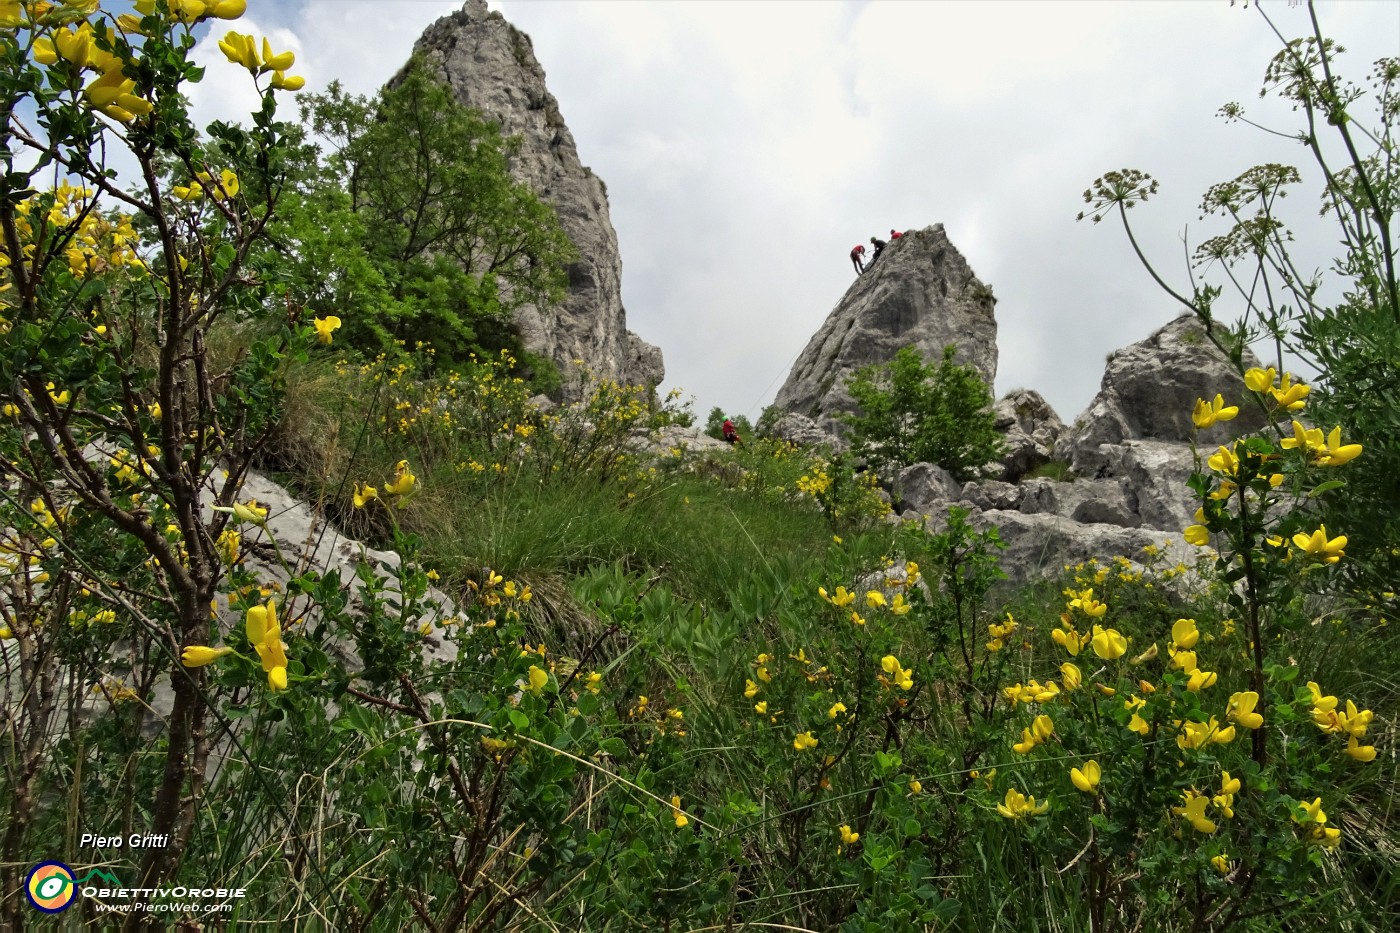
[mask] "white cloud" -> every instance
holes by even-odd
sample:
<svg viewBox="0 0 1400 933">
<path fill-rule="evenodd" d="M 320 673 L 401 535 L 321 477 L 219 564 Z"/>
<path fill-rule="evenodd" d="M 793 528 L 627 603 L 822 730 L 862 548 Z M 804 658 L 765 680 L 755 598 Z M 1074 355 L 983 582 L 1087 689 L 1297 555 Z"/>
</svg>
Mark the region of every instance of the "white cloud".
<svg viewBox="0 0 1400 933">
<path fill-rule="evenodd" d="M 999 296 L 1000 391 L 1024 385 L 1042 391 L 1065 419 L 1074 417 L 1097 389 L 1106 353 L 1146 335 L 1179 312 L 1138 265 L 1120 227 L 1073 222 L 1085 186 L 1105 170 L 1135 165 L 1163 182 L 1161 197 L 1133 212 L 1144 247 L 1174 282 L 1184 280 L 1180 231 L 1205 232 L 1196 208 L 1204 188 L 1262 160 L 1303 162 L 1301 148 L 1213 116 L 1219 105 L 1235 99 L 1277 126 L 1297 126 L 1288 109 L 1256 98 L 1261 76 L 1278 43 L 1252 6 L 1159 2 L 875 3 L 493 2 L 530 37 L 584 160 L 606 181 L 624 263 L 623 288 L 630 326 L 665 352 L 670 382 L 698 395 L 702 413 L 713 405 L 755 414 L 851 281 L 849 246 L 890 228 L 944 223 L 954 243 Z M 402 65 L 421 30 L 460 2 L 250 2 L 251 17 L 290 31 L 273 35 L 299 44 L 298 69 L 315 89 L 338 77 L 354 93 L 371 93 Z M 1352 52 L 1343 60 L 1358 79 L 1375 57 L 1395 53 L 1400 5 L 1323 3 L 1319 17 Z M 1306 26 L 1306 9 L 1267 3 L 1266 9 L 1288 36 Z M 1300 237 L 1299 250 L 1323 266 L 1336 236 Z M 1291 199 L 1300 218 L 1315 214 L 1316 178 Z"/>
</svg>

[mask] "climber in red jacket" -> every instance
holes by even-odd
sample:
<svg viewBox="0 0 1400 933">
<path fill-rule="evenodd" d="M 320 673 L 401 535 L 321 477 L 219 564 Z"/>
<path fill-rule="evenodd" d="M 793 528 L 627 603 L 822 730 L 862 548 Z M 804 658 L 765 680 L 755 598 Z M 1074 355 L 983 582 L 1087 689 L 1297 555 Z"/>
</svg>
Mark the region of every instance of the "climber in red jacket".
<svg viewBox="0 0 1400 933">
<path fill-rule="evenodd" d="M 739 439 L 736 428 L 732 421 L 726 418 L 722 426 L 722 435 L 724 440 L 731 445 L 738 443 Z"/>
<path fill-rule="evenodd" d="M 861 244 L 857 244 L 851 251 L 850 256 L 858 274 L 863 274 L 864 270 L 864 266 L 862 258 L 865 252 L 865 247 Z"/>
<path fill-rule="evenodd" d="M 892 229 L 890 232 L 890 240 L 892 241 L 900 238 L 904 235 L 902 232 Z"/>
</svg>

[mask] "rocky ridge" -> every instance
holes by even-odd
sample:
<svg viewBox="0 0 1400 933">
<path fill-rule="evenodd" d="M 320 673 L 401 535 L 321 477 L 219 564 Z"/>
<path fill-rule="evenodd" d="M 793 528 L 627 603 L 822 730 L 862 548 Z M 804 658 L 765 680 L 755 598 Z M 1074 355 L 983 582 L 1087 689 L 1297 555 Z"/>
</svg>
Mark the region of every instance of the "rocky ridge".
<svg viewBox="0 0 1400 933">
<path fill-rule="evenodd" d="M 520 137 L 521 145 L 511 164 L 511 174 L 555 208 L 563 228 L 578 251 L 578 259 L 568 267 L 568 290 L 562 305 L 543 311 L 530 305 L 517 312 L 516 321 L 527 349 L 551 357 L 567 375 L 576 360 L 582 360 L 595 376 L 616 379 L 631 384 L 657 384 L 665 376 L 661 350 L 628 330 L 620 292 L 621 260 L 604 184 L 579 158 L 575 141 L 546 82 L 544 69 L 535 57 L 530 38 L 507 22 L 501 14 L 489 11 L 484 0 L 468 0 L 461 10 L 436 21 L 418 39 L 413 52 L 433 64 L 459 101 L 498 123 L 504 135 Z M 578 388 L 566 378 L 566 392 Z"/>
<path fill-rule="evenodd" d="M 1006 433 L 1009 450 L 997 466 L 1005 479 L 966 484 L 956 496 L 916 489 L 907 504 L 915 512 L 932 514 L 955 503 L 971 508 L 978 527 L 997 526 L 1008 547 L 1002 562 L 1016 580 L 1055 574 L 1063 565 L 1092 557 L 1141 559 L 1145 546 L 1159 547 L 1169 561 L 1190 563 L 1199 552 L 1182 542 L 1181 533 L 1192 522 L 1197 505 L 1186 483 L 1196 467 L 1191 438 L 1205 451 L 1265 425 L 1262 412 L 1241 404 L 1237 418 L 1196 433 L 1190 414 L 1196 400 L 1220 393 L 1235 401 L 1248 395 L 1234 365 L 1207 338 L 1198 320 L 1184 314 L 1142 339 L 1109 355 L 1099 393 L 1071 426 L 1065 426 L 1035 392 L 1011 393 L 997 404 L 998 424 Z M 1026 477 L 1023 467 L 1045 456 L 1073 469 L 1073 482 Z M 1246 366 L 1258 363 L 1251 354 L 1245 355 Z"/>
<path fill-rule="evenodd" d="M 1149 545 L 1175 561 L 1191 562 L 1197 552 L 1179 537 L 1193 520 L 1196 504 L 1186 484 L 1196 465 L 1190 442 L 1194 436 L 1203 451 L 1264 426 L 1263 412 L 1242 405 L 1238 418 L 1197 433 L 1190 417 L 1195 400 L 1222 394 L 1237 401 L 1246 395 L 1241 377 L 1229 359 L 1212 345 L 1195 317 L 1185 314 L 1109 357 L 1099 393 L 1072 425 L 1066 425 L 1038 392 L 1022 388 L 1007 394 L 995 404 L 996 425 L 1007 445 L 1001 460 L 984 468 L 980 480 L 962 484 L 933 464 L 916 464 L 884 480 L 902 516 L 940 526 L 950 505 L 968 509 L 977 528 L 997 527 L 1008 546 L 1001 563 L 1014 583 L 1057 574 L 1066 563 L 1120 557 L 1140 562 Z M 775 423 L 774 434 L 798 444 L 840 450 L 847 446 L 833 413 L 851 408 L 849 395 L 836 388 L 856 366 L 889 360 L 900 347 L 914 343 L 928 359 L 936 359 L 945 343 L 957 343 L 960 359 L 977 367 L 990 384 L 996 367 L 995 328 L 989 289 L 976 280 L 939 225 L 901 239 L 887 249 L 873 271 L 859 278 L 809 343 L 774 403 L 788 411 Z M 1052 477 L 1036 474 L 1053 463 Z M 1247 367 L 1258 362 L 1247 353 Z"/>
</svg>

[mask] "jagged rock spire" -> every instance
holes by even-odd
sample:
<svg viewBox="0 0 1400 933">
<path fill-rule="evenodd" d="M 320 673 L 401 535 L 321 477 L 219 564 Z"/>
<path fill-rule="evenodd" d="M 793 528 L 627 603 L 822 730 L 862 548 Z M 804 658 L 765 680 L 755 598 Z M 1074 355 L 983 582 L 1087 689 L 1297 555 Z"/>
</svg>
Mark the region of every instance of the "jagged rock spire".
<svg viewBox="0 0 1400 933">
<path fill-rule="evenodd" d="M 511 173 L 555 208 L 565 231 L 579 252 L 579 259 L 568 268 L 568 293 L 561 306 L 550 309 L 522 308 L 516 317 L 527 349 L 551 357 L 567 372 L 575 359 L 582 359 L 596 374 L 639 384 L 659 382 L 665 374 L 661 351 L 627 330 L 620 289 L 621 264 L 616 233 L 611 223 L 605 184 L 579 159 L 575 141 L 546 83 L 545 72 L 535 57 L 530 37 L 507 22 L 501 14 L 489 11 L 484 0 L 467 0 L 462 9 L 433 23 L 418 40 L 413 51 L 434 64 L 459 101 L 498 122 L 504 135 L 521 137 L 521 148 L 512 161 Z"/>
<path fill-rule="evenodd" d="M 957 346 L 956 361 L 976 367 L 990 387 L 995 379 L 998 358 L 993 296 L 990 288 L 978 280 L 965 260 L 950 241 L 941 223 L 921 230 L 912 230 L 887 245 L 879 260 L 856 279 L 800 355 L 775 399 L 776 407 L 830 424 L 833 413 L 854 410 L 855 405 L 845 386 L 846 377 L 864 365 L 887 362 L 904 346 L 915 345 L 929 362 L 940 360 L 945 345 Z"/>
</svg>

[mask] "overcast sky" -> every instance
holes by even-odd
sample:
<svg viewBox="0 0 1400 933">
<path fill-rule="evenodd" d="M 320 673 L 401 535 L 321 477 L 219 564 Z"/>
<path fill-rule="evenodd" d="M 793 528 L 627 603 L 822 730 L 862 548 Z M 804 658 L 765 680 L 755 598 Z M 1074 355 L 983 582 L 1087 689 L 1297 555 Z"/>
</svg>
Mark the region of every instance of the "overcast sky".
<svg viewBox="0 0 1400 933">
<path fill-rule="evenodd" d="M 1182 231 L 1195 243 L 1223 228 L 1197 218 L 1204 189 L 1262 161 L 1308 165 L 1301 145 L 1214 116 L 1220 105 L 1238 100 L 1250 115 L 1289 133 L 1301 126 L 1287 107 L 1258 99 L 1263 71 L 1279 44 L 1256 9 L 1220 0 L 1060 2 L 629 2 L 492 0 L 491 6 L 529 35 L 584 162 L 606 182 L 623 261 L 623 296 L 630 328 L 664 350 L 668 386 L 695 396 L 702 418 L 712 405 L 754 417 L 773 397 L 795 358 L 852 282 L 849 248 L 892 229 L 944 224 L 952 241 L 997 296 L 1000 360 L 996 394 L 1024 387 L 1039 390 L 1067 422 L 1083 410 L 1100 385 L 1106 353 L 1142 338 L 1183 310 L 1151 283 L 1118 224 L 1075 222 L 1084 189 L 1104 171 L 1133 166 L 1152 173 L 1162 184 L 1161 196 L 1131 213 L 1145 250 L 1172 283 L 1185 283 Z M 238 30 L 272 35 L 274 47 L 295 49 L 310 91 L 338 78 L 351 92 L 372 93 L 404 62 L 421 30 L 462 3 L 437 0 L 251 0 Z M 1323 30 L 1347 48 L 1340 71 L 1360 81 L 1378 56 L 1400 54 L 1400 4 L 1385 0 L 1334 0 L 1318 6 Z M 246 81 L 206 37 L 201 51 L 211 70 L 194 97 L 198 115 L 229 118 L 252 105 Z M 1303 268 L 1326 267 L 1337 236 L 1316 224 L 1319 177 L 1310 171 L 1294 198 Z M 1307 31 L 1307 8 L 1274 1 L 1263 8 L 1289 38 Z"/>
</svg>

